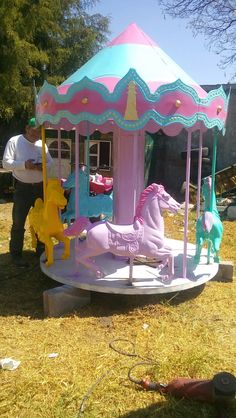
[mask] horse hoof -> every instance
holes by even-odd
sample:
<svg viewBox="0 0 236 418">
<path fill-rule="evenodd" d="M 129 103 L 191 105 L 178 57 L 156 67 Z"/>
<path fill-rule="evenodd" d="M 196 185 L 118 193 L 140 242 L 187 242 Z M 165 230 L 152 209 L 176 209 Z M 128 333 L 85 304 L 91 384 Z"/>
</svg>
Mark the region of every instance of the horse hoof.
<svg viewBox="0 0 236 418">
<path fill-rule="evenodd" d="M 68 259 L 70 255 L 68 254 L 63 254 L 62 256 L 62 260 L 64 260 Z"/>
<path fill-rule="evenodd" d="M 162 264 L 159 264 L 157 267 L 157 268 L 160 272 L 164 267 L 166 265 Z"/>
<path fill-rule="evenodd" d="M 160 276 L 162 283 L 167 284 L 168 284 L 172 281 L 172 277 L 168 275 L 164 275 Z"/>
<path fill-rule="evenodd" d="M 104 272 L 103 272 L 99 270 L 97 270 L 96 273 L 96 277 L 99 279 L 106 277 L 105 276 Z"/>
</svg>

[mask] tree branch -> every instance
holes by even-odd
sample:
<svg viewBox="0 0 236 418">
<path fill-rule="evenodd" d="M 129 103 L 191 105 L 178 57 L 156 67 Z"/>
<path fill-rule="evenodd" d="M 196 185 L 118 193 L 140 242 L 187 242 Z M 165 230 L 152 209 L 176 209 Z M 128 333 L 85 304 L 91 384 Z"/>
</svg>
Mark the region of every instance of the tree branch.
<svg viewBox="0 0 236 418">
<path fill-rule="evenodd" d="M 229 65 L 235 62 L 235 57 L 233 52 L 236 39 L 236 0 L 158 0 L 163 9 L 163 13 L 175 18 L 187 19 L 187 26 L 191 28 L 195 36 L 200 33 L 203 34 L 209 43 L 209 47 L 211 47 L 219 54 L 223 55 L 221 66 Z"/>
</svg>

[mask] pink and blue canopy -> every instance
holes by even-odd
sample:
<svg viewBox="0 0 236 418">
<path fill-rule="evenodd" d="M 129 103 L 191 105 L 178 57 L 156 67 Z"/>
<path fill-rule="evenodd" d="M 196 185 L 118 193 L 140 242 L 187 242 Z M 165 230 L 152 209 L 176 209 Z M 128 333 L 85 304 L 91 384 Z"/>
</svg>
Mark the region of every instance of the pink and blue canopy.
<svg viewBox="0 0 236 418">
<path fill-rule="evenodd" d="M 45 82 L 39 93 L 37 107 L 37 118 L 39 122 L 47 125 L 69 129 L 77 127 L 83 130 L 84 124 L 89 122 L 90 131 L 98 127 L 104 130 L 117 126 L 126 131 L 148 130 L 153 132 L 161 129 L 170 135 L 176 134 L 184 127 L 192 130 L 216 127 L 220 130 L 224 129 L 227 112 L 228 100 L 222 87 L 207 94 L 194 80 L 190 77 L 147 35 L 133 23 L 123 32 L 67 79 L 57 88 Z"/>
</svg>

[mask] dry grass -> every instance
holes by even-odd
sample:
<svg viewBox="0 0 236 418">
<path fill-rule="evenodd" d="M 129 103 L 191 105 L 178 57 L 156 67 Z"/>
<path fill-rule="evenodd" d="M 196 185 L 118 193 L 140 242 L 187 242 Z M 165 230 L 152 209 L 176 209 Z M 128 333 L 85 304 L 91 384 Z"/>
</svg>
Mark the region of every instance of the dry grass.
<svg viewBox="0 0 236 418">
<path fill-rule="evenodd" d="M 236 309 L 235 305 L 236 289 L 235 283 L 208 282 L 205 287 L 177 295 L 170 301 L 156 296 L 142 297 L 124 297 L 93 294 L 91 304 L 75 313 L 62 318 L 43 318 L 42 291 L 58 285 L 40 272 L 32 252 L 28 251 L 26 255 L 32 264 L 32 269 L 27 273 L 20 273 L 9 265 L 8 243 L 11 203 L 1 205 L 0 220 L 1 245 L 0 250 L 1 283 L 0 310 L 0 358 L 11 357 L 21 361 L 19 368 L 13 372 L 1 370 L 0 416 L 10 418 L 78 418 L 81 402 L 88 389 L 100 378 L 105 375 L 97 385 L 85 403 L 84 418 L 139 418 L 143 417 L 174 418 L 212 418 L 216 416 L 215 409 L 211 406 L 190 401 L 165 398 L 156 393 L 142 391 L 128 380 L 127 375 L 129 368 L 141 358 L 121 355 L 109 348 L 109 342 L 115 338 L 124 338 L 134 343 L 137 355 L 154 359 L 158 364 L 138 368 L 134 371 L 138 377 L 142 377 L 148 373 L 152 379 L 167 382 L 177 376 L 209 378 L 219 371 L 226 370 L 235 374 L 236 340 Z M 224 222 L 225 231 L 221 254 L 223 259 L 236 261 L 235 240 L 236 222 Z M 183 217 L 166 217 L 166 228 L 173 238 L 182 238 Z M 131 344 L 120 341 L 119 348 L 130 352 L 133 348 Z M 193 240 L 194 221 L 190 218 L 190 235 Z M 236 417 L 235 404 L 230 411 L 230 418 Z M 49 358 L 48 354 L 54 352 L 59 354 L 57 358 Z M 26 249 L 30 247 L 29 238 L 27 234 Z"/>
</svg>

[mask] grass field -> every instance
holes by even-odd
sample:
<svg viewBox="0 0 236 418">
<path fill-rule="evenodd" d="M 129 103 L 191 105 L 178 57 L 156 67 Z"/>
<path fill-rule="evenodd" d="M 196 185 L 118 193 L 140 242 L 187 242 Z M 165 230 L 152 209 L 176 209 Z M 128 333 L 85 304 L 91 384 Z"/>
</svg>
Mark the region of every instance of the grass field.
<svg viewBox="0 0 236 418">
<path fill-rule="evenodd" d="M 209 282 L 203 287 L 177 294 L 171 294 L 162 299 L 158 296 L 132 297 L 111 296 L 93 293 L 91 304 L 69 315 L 59 318 L 45 318 L 43 314 L 42 291 L 59 285 L 47 277 L 40 271 L 37 260 L 30 248 L 30 242 L 28 230 L 26 234 L 25 253 L 32 267 L 23 273 L 11 266 L 8 251 L 8 241 L 11 222 L 11 203 L 0 204 L 0 267 L 1 271 L 0 284 L 0 358 L 10 357 L 22 362 L 15 371 L 0 370 L 0 418 L 144 418 L 211 418 L 216 417 L 216 411 L 213 406 L 191 401 L 166 397 L 154 392 L 146 392 L 128 380 L 128 372 L 131 367 L 144 359 L 149 358 L 153 360 L 153 364 L 138 366 L 133 372 L 137 378 L 148 376 L 153 380 L 165 383 L 178 376 L 209 379 L 217 372 L 224 370 L 236 374 L 235 364 L 236 352 L 236 283 Z M 221 254 L 222 259 L 236 261 L 236 222 L 224 222 L 224 235 Z M 170 217 L 166 216 L 166 236 L 182 239 L 183 216 Z M 194 240 L 194 220 L 192 215 L 190 221 L 190 239 Z M 229 417 L 234 418 L 236 414 L 236 407 L 234 403 L 229 410 Z M 110 348 L 109 343 L 115 339 L 120 339 L 115 345 L 120 353 Z M 50 353 L 58 353 L 58 357 L 50 358 Z M 83 400 L 83 412 L 80 410 Z"/>
</svg>

